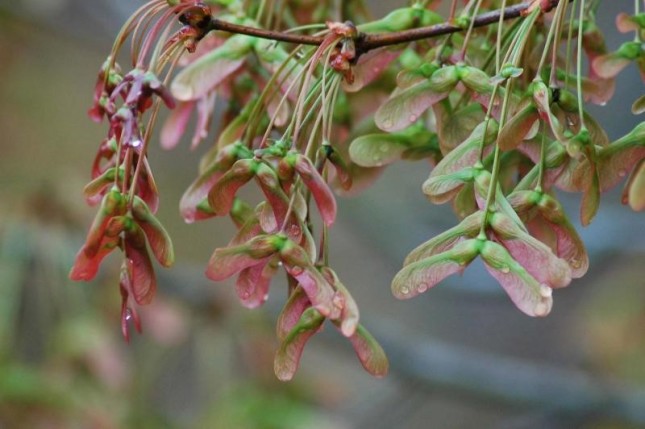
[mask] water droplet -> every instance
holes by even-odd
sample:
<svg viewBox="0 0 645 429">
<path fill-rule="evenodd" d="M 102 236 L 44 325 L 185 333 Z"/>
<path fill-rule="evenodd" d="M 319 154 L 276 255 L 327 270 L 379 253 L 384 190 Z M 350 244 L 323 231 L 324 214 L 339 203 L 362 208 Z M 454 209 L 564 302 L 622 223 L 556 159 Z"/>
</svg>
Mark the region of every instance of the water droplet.
<svg viewBox="0 0 645 429">
<path fill-rule="evenodd" d="M 547 303 L 541 302 L 536 305 L 534 312 L 536 316 L 545 316 L 547 315 L 549 311 L 549 307 Z"/>
<path fill-rule="evenodd" d="M 281 261 L 279 261 L 278 264 L 278 266 L 283 266 L 283 262 Z"/>
<path fill-rule="evenodd" d="M 393 127 L 393 123 L 392 120 L 389 119 L 382 122 L 384 123 L 380 124 L 382 125 L 383 129 L 389 129 Z"/>
<path fill-rule="evenodd" d="M 131 321 L 133 317 L 132 312 L 133 311 L 129 308 L 127 308 L 125 312 L 125 319 L 127 322 Z"/>
<path fill-rule="evenodd" d="M 402 289 L 400 290 L 403 295 L 408 295 L 410 292 L 409 288 L 404 286 L 404 287 L 400 288 Z"/>
<path fill-rule="evenodd" d="M 540 295 L 544 298 L 548 298 L 552 296 L 552 288 L 549 287 L 543 284 L 541 284 L 540 287 Z"/>
<path fill-rule="evenodd" d="M 138 139 L 134 140 L 130 143 L 130 145 L 131 147 L 136 148 L 140 147 L 142 145 L 142 141 Z"/>
<path fill-rule="evenodd" d="M 508 274 L 510 271 L 510 267 L 506 266 L 502 266 L 499 270 L 500 271 L 503 273 Z"/>
<path fill-rule="evenodd" d="M 304 271 L 304 270 L 302 267 L 298 266 L 293 266 L 289 271 L 289 273 L 293 276 L 297 276 L 301 275 Z"/>
<path fill-rule="evenodd" d="M 241 295 L 242 299 L 246 300 L 247 299 L 249 298 L 251 294 L 250 293 L 248 290 L 244 290 L 246 291 L 243 291 Z"/>
<path fill-rule="evenodd" d="M 418 292 L 421 293 L 425 292 L 427 291 L 429 287 L 427 283 L 423 283 L 422 281 L 417 287 Z"/>
</svg>

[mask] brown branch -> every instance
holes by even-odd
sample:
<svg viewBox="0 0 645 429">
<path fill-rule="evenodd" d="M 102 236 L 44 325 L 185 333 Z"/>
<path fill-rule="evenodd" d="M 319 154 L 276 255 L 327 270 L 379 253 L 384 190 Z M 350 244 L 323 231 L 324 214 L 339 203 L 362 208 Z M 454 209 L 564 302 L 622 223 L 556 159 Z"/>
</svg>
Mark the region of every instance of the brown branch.
<svg viewBox="0 0 645 429">
<path fill-rule="evenodd" d="M 442 35 L 463 31 L 465 28 L 449 23 L 444 23 L 435 25 L 397 32 L 380 34 L 371 34 L 359 33 L 356 42 L 357 53 L 362 54 L 377 48 L 411 42 L 436 37 Z M 239 25 L 213 18 L 208 30 L 216 30 L 239 34 L 244 34 L 260 38 L 305 45 L 321 45 L 324 36 L 314 36 L 289 33 Z M 532 8 L 541 7 L 545 13 L 553 9 L 558 4 L 559 0 L 532 0 L 508 7 L 504 10 L 498 10 L 484 13 L 474 18 L 473 23 L 474 27 L 482 27 L 498 22 L 502 13 L 504 20 L 514 19 L 524 14 Z"/>
</svg>

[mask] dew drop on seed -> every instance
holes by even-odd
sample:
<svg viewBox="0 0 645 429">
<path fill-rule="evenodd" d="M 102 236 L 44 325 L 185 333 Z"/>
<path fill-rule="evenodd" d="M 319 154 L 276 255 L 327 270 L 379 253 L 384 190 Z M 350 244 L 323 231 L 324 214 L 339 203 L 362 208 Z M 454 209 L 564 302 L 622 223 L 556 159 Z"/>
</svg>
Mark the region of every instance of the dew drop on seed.
<svg viewBox="0 0 645 429">
<path fill-rule="evenodd" d="M 548 314 L 549 310 L 549 306 L 546 302 L 541 302 L 536 305 L 536 306 L 534 311 L 536 316 L 545 316 Z"/>
<path fill-rule="evenodd" d="M 540 287 L 540 295 L 544 298 L 548 298 L 552 296 L 552 289 L 549 287 L 543 284 L 541 284 Z"/>
<path fill-rule="evenodd" d="M 302 267 L 298 266 L 293 266 L 292 268 L 291 266 L 290 274 L 293 276 L 297 276 L 301 275 L 304 271 L 304 270 Z"/>
<path fill-rule="evenodd" d="M 426 292 L 428 289 L 429 288 L 427 283 L 420 283 L 417 288 L 417 290 L 421 293 Z"/>
<path fill-rule="evenodd" d="M 410 292 L 408 287 L 402 287 L 401 289 L 401 293 L 404 295 L 408 295 L 409 293 Z"/>
<path fill-rule="evenodd" d="M 130 143 L 131 147 L 136 148 L 140 147 L 142 145 L 142 141 L 138 139 L 134 140 Z"/>
</svg>

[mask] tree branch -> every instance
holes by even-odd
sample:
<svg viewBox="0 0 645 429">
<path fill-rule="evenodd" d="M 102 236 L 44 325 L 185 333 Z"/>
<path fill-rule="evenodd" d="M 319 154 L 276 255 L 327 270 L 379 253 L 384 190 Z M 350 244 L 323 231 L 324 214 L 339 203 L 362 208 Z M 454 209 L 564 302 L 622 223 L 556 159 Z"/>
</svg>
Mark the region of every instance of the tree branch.
<svg viewBox="0 0 645 429">
<path fill-rule="evenodd" d="M 357 53 L 362 54 L 377 48 L 427 39 L 447 34 L 463 31 L 465 28 L 449 23 L 444 23 L 435 25 L 391 33 L 377 34 L 359 33 L 356 42 Z M 269 30 L 235 24 L 214 18 L 210 23 L 209 30 L 216 30 L 239 34 L 243 34 L 261 38 L 297 44 L 310 45 L 320 45 L 325 37 L 315 36 Z M 504 20 L 514 19 L 524 14 L 532 8 L 541 7 L 544 13 L 548 12 L 558 5 L 559 0 L 532 0 L 502 9 L 481 14 L 473 19 L 473 27 L 482 27 L 498 22 L 502 13 Z"/>
</svg>

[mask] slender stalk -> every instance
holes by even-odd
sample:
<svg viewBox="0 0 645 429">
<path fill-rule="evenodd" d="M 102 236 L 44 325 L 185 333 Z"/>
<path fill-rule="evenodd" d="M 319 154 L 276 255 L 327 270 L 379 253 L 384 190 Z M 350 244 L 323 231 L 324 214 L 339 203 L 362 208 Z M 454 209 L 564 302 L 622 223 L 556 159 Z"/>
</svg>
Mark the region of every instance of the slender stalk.
<svg viewBox="0 0 645 429">
<path fill-rule="evenodd" d="M 356 51 L 358 56 L 371 50 L 386 46 L 389 46 L 432 38 L 442 35 L 460 32 L 465 29 L 447 22 L 439 24 L 391 33 L 373 34 L 360 33 L 356 40 Z M 325 36 L 319 36 L 296 34 L 280 31 L 269 30 L 236 24 L 215 18 L 210 23 L 209 30 L 215 30 L 248 35 L 261 38 L 291 43 L 307 45 L 322 45 Z M 476 28 L 486 26 L 500 21 L 501 16 L 505 21 L 525 15 L 531 7 L 535 7 L 535 1 L 528 1 L 523 3 L 484 13 L 473 18 L 472 27 Z M 550 0 L 546 6 L 541 9 L 544 13 L 550 11 L 559 4 L 561 0 Z"/>
</svg>

